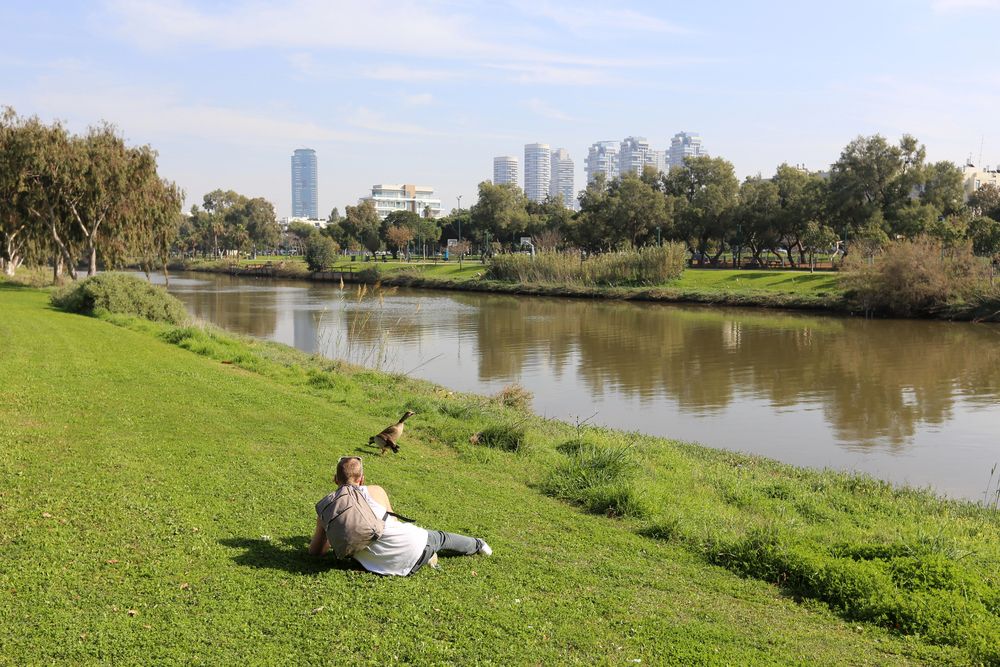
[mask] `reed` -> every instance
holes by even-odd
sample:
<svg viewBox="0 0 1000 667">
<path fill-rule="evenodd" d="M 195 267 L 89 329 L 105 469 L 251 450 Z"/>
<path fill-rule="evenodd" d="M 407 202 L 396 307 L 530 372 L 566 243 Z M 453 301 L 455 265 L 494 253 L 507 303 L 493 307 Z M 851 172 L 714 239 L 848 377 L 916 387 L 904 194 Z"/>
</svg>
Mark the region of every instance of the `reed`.
<svg viewBox="0 0 1000 667">
<path fill-rule="evenodd" d="M 680 277 L 684 269 L 686 256 L 683 245 L 675 243 L 599 254 L 586 258 L 575 252 L 542 252 L 533 256 L 522 254 L 504 254 L 495 256 L 487 270 L 487 276 L 492 279 L 526 283 L 617 286 L 658 285 Z"/>
</svg>

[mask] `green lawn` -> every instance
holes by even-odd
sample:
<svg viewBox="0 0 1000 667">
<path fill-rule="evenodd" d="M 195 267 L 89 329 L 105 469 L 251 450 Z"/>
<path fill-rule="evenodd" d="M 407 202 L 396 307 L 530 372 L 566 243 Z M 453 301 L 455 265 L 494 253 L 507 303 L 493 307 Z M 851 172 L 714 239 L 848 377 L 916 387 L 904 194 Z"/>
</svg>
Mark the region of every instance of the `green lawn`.
<svg viewBox="0 0 1000 667">
<path fill-rule="evenodd" d="M 116 318 L 114 322 L 52 311 L 45 292 L 0 285 L 0 663 L 230 664 L 379 663 L 590 664 L 956 664 L 998 661 L 990 624 L 997 619 L 1000 521 L 995 513 L 841 475 L 808 472 L 757 459 L 641 436 L 583 429 L 530 417 L 475 396 L 459 396 L 411 379 L 344 367 L 273 344 L 241 341 L 214 332 Z M 397 457 L 365 453 L 368 481 L 386 486 L 397 510 L 428 526 L 480 535 L 491 542 L 494 557 L 443 560 L 443 568 L 404 579 L 380 578 L 306 555 L 315 501 L 328 492 L 336 458 L 366 449 L 364 442 L 408 407 L 416 409 Z M 899 579 L 898 604 L 919 603 L 933 621 L 944 598 L 952 618 L 962 619 L 971 598 L 986 595 L 986 609 L 947 636 L 895 626 L 889 616 L 855 621 L 866 591 L 854 580 L 848 561 L 876 568 L 900 565 L 893 555 L 861 553 L 872 544 L 887 545 L 938 567 Z M 634 510 L 628 518 L 610 519 L 544 494 L 557 471 L 578 462 L 565 442 L 579 437 L 608 450 L 628 442 L 634 467 L 618 488 Z M 468 443 L 469 434 L 491 423 L 526 427 L 527 449 L 513 454 Z M 817 593 L 796 584 L 796 568 L 815 554 Z M 827 563 L 843 561 L 839 590 L 849 606 L 831 600 Z M 872 569 L 871 585 L 886 585 Z"/>
<path fill-rule="evenodd" d="M 839 274 L 827 271 L 816 272 L 785 270 L 745 270 L 689 268 L 685 270 L 680 279 L 662 286 L 687 292 L 747 293 L 760 292 L 794 295 L 819 295 L 839 293 Z M 330 270 L 349 270 L 359 271 L 374 265 L 389 275 L 399 271 L 418 272 L 425 277 L 454 280 L 473 280 L 485 272 L 485 267 L 477 257 L 466 260 L 461 267 L 454 259 L 447 262 L 421 261 L 393 261 L 363 262 L 360 258 L 352 262 L 349 258 L 340 257 Z M 243 260 L 241 264 L 259 264 L 266 261 L 284 262 L 287 267 L 307 271 L 303 258 L 294 257 L 262 257 L 254 261 Z"/>
</svg>

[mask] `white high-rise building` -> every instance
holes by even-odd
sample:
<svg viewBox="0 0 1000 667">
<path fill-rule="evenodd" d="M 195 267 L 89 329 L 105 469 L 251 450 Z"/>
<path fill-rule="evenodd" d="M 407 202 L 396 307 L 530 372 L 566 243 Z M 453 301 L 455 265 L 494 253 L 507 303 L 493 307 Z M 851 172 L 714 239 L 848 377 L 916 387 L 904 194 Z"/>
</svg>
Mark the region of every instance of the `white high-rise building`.
<svg viewBox="0 0 1000 667">
<path fill-rule="evenodd" d="M 424 217 L 426 211 L 429 207 L 430 217 L 436 218 L 441 216 L 442 211 L 441 200 L 434 197 L 433 187 L 408 184 L 377 184 L 372 186 L 371 195 L 363 198 L 359 201 L 371 200 L 374 205 L 380 219 L 384 219 L 390 213 L 394 211 L 409 211 Z"/>
<path fill-rule="evenodd" d="M 619 176 L 619 143 L 614 141 L 599 141 L 589 147 L 585 166 L 588 184 L 594 182 L 598 174 L 603 174 L 607 182 Z"/>
<path fill-rule="evenodd" d="M 551 150 L 548 144 L 541 143 L 525 144 L 524 191 L 528 199 L 537 202 L 543 201 L 548 194 L 551 175 Z"/>
<path fill-rule="evenodd" d="M 659 150 L 651 150 L 647 157 L 647 164 L 655 167 L 658 173 L 665 173 L 669 170 L 667 151 Z"/>
<path fill-rule="evenodd" d="M 676 133 L 671 141 L 671 145 L 668 154 L 668 166 L 671 168 L 683 166 L 685 158 L 706 155 L 699 133 L 683 132 Z"/>
<path fill-rule="evenodd" d="M 519 181 L 519 161 L 517 157 L 511 156 L 499 156 L 494 158 L 493 163 L 493 184 L 498 185 L 509 183 L 517 185 Z"/>
<path fill-rule="evenodd" d="M 619 171 L 622 176 L 628 173 L 641 175 L 642 171 L 645 166 L 649 162 L 651 149 L 649 143 L 645 137 L 628 137 L 621 142 L 619 154 Z"/>
<path fill-rule="evenodd" d="M 574 186 L 575 166 L 566 149 L 560 148 L 551 152 L 551 170 L 549 192 L 550 196 L 562 195 L 563 205 L 569 208 L 575 208 L 576 200 Z"/>
</svg>

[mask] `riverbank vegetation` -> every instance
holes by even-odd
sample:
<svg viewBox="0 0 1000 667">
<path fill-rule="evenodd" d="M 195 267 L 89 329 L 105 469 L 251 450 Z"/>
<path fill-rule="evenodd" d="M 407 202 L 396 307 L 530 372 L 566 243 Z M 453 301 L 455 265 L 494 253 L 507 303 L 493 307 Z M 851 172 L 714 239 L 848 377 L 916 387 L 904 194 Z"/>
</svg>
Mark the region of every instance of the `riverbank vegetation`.
<svg viewBox="0 0 1000 667">
<path fill-rule="evenodd" d="M 680 244 L 669 244 L 662 246 L 649 246 L 634 250 L 627 250 L 600 254 L 586 260 L 577 253 L 550 251 L 536 255 L 516 254 L 504 254 L 493 257 L 486 272 L 486 276 L 494 279 L 525 283 L 616 286 L 647 286 L 660 285 L 676 279 L 683 273 L 685 262 L 684 247 Z"/>
<path fill-rule="evenodd" d="M 429 662 L 723 662 L 1000 664 L 1000 515 L 991 509 L 839 473 L 802 470 L 763 459 L 643 436 L 545 420 L 492 399 L 452 393 L 408 377 L 367 371 L 201 326 L 177 326 L 106 313 L 99 320 L 50 310 L 46 292 L 0 285 L 0 371 L 6 379 L 0 391 L 0 472 L 7 483 L 0 492 L 0 586 L 9 596 L 0 610 L 0 654 L 17 662 L 69 661 L 258 662 L 323 659 Z M 484 535 L 496 550 L 492 559 L 457 559 L 407 580 L 377 578 L 306 556 L 312 503 L 326 492 L 337 456 L 362 453 L 370 479 L 388 488 L 396 507 L 427 525 Z M 399 457 L 377 457 L 363 449 L 368 436 L 405 408 L 417 411 Z M 489 432 L 496 447 L 470 437 Z"/>
</svg>

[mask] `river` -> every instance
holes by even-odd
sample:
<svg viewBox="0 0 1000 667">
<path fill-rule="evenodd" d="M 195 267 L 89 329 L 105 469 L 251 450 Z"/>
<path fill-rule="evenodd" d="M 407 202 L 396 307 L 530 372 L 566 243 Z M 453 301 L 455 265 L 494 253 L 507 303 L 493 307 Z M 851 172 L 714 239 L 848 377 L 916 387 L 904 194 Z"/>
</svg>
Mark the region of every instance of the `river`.
<svg viewBox="0 0 1000 667">
<path fill-rule="evenodd" d="M 930 488 L 945 496 L 982 500 L 993 464 L 1000 460 L 1000 326 L 908 320 L 869 320 L 776 311 L 400 289 L 362 295 L 359 287 L 189 273 L 172 276 L 169 289 L 198 318 L 236 332 L 285 343 L 304 350 L 430 380 L 456 390 L 490 394 L 515 381 L 533 393 L 536 413 L 573 422 L 581 421 L 767 456 L 795 465 L 863 472 L 897 483 Z"/>
</svg>

